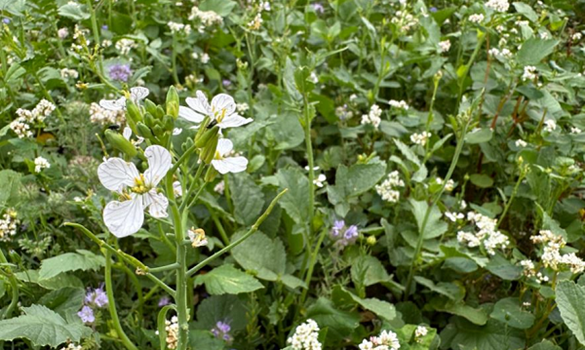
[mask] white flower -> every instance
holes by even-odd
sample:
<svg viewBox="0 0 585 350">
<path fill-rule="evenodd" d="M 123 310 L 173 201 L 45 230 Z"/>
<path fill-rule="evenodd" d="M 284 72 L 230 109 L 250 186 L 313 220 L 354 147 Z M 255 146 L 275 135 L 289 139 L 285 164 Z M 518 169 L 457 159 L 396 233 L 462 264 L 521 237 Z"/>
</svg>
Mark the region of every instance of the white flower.
<svg viewBox="0 0 585 350">
<path fill-rule="evenodd" d="M 211 120 L 216 122 L 221 129 L 237 127 L 248 124 L 253 121 L 251 118 L 244 118 L 236 113 L 236 103 L 232 97 L 223 93 L 216 95 L 209 103 L 207 98 L 203 92 L 197 90 L 195 98 L 190 97 L 185 100 L 189 107 L 179 106 L 179 116 L 194 123 L 200 123 L 204 120 L 205 116 L 209 116 Z"/>
<path fill-rule="evenodd" d="M 137 47 L 137 44 L 131 39 L 121 38 L 123 39 L 118 40 L 115 45 L 116 49 L 119 50 L 122 55 L 127 55 L 132 49 Z"/>
<path fill-rule="evenodd" d="M 420 338 L 425 337 L 428 333 L 428 329 L 424 326 L 418 326 L 415 330 L 415 337 L 419 342 Z"/>
<path fill-rule="evenodd" d="M 204 53 L 202 54 L 200 59 L 201 63 L 205 64 L 209 62 L 210 58 L 210 56 L 206 53 Z"/>
<path fill-rule="evenodd" d="M 244 103 L 237 103 L 236 105 L 236 109 L 238 113 L 243 113 L 249 110 L 249 105 L 247 103 L 243 102 Z"/>
<path fill-rule="evenodd" d="M 132 129 L 130 127 L 126 126 L 123 131 L 123 137 L 127 139 L 129 142 L 130 140 L 132 144 L 136 146 L 140 145 L 144 140 L 144 138 L 139 136 L 138 135 L 137 140 L 131 140 L 132 133 Z"/>
<path fill-rule="evenodd" d="M 68 28 L 64 27 L 58 30 L 58 37 L 63 40 L 69 36 L 69 32 Z"/>
<path fill-rule="evenodd" d="M 2 215 L 2 219 L 0 219 L 0 241 L 10 241 L 12 236 L 16 235 L 18 226 L 20 224 L 20 220 L 17 219 L 17 213 L 14 209 L 10 208 Z"/>
<path fill-rule="evenodd" d="M 50 168 L 51 165 L 50 164 L 45 158 L 41 157 L 37 157 L 34 161 L 35 167 L 35 173 L 39 173 L 44 169 Z"/>
<path fill-rule="evenodd" d="M 63 79 L 74 78 L 72 79 L 77 79 L 78 77 L 78 73 L 76 70 L 72 69 L 65 68 L 60 71 L 60 74 Z"/>
<path fill-rule="evenodd" d="M 106 100 L 104 99 L 100 100 L 99 105 L 103 108 L 107 110 L 114 111 L 124 111 L 126 108 L 126 103 L 127 97 L 123 96 L 118 99 L 112 100 Z M 137 104 L 148 96 L 149 93 L 149 89 L 144 87 L 134 87 L 130 89 L 130 100 Z"/>
<path fill-rule="evenodd" d="M 180 23 L 169 21 L 167 24 L 169 28 L 173 34 L 180 33 L 184 33 L 182 34 L 189 35 L 191 32 L 191 26 Z"/>
<path fill-rule="evenodd" d="M 183 195 L 183 191 L 181 183 L 178 181 L 174 181 L 173 184 L 173 190 L 176 197 L 180 197 Z"/>
<path fill-rule="evenodd" d="M 485 18 L 483 14 L 473 14 L 469 16 L 469 21 L 475 23 L 479 23 L 483 22 L 484 18 Z"/>
<path fill-rule="evenodd" d="M 450 220 L 453 222 L 455 222 L 458 220 L 462 220 L 465 218 L 464 214 L 460 213 L 452 212 L 445 212 L 445 216 Z"/>
<path fill-rule="evenodd" d="M 424 131 L 423 132 L 419 134 L 417 133 L 412 134 L 410 137 L 411 142 L 418 145 L 425 146 L 428 140 L 431 136 L 432 134 L 428 132 Z"/>
<path fill-rule="evenodd" d="M 306 322 L 296 327 L 295 332 L 289 339 L 288 337 L 287 343 L 290 344 L 293 350 L 322 350 L 322 344 L 318 341 L 319 331 L 319 327 L 317 323 L 312 319 L 308 319 Z"/>
<path fill-rule="evenodd" d="M 317 187 L 322 188 L 327 179 L 325 175 L 323 174 L 319 174 L 318 177 L 313 180 L 313 182 Z"/>
<path fill-rule="evenodd" d="M 362 115 L 361 125 L 371 124 L 376 128 L 378 128 L 380 123 L 381 123 L 381 119 L 380 117 L 382 113 L 382 111 L 378 105 L 374 104 L 375 105 L 372 105 L 368 114 Z"/>
<path fill-rule="evenodd" d="M 572 39 L 573 41 L 577 41 L 581 40 L 581 39 L 583 36 L 581 32 L 577 32 L 572 35 Z"/>
<path fill-rule="evenodd" d="M 576 127 L 571 127 L 571 133 L 574 134 L 578 134 L 582 133 L 582 130 L 580 128 Z"/>
<path fill-rule="evenodd" d="M 122 238 L 136 233 L 142 225 L 144 220 L 144 210 L 148 207 L 150 215 L 159 219 L 167 216 L 168 199 L 162 193 L 158 193 L 156 187 L 171 167 L 172 158 L 170 152 L 161 146 L 154 145 L 146 148 L 144 154 L 148 162 L 149 167 L 143 174 L 139 173 L 135 165 L 116 157 L 107 159 L 98 168 L 98 176 L 102 185 L 110 190 L 120 194 L 124 201 L 112 201 L 107 204 L 103 213 L 104 222 L 110 231 L 117 237 Z"/>
<path fill-rule="evenodd" d="M 222 195 L 224 192 L 225 188 L 225 184 L 223 180 L 222 180 L 214 187 L 214 191 L 219 194 Z"/>
<path fill-rule="evenodd" d="M 395 108 L 406 110 L 410 109 L 409 108 L 409 105 L 403 100 L 399 101 L 395 100 L 389 100 L 389 105 Z"/>
<path fill-rule="evenodd" d="M 528 144 L 524 140 L 520 139 L 519 139 L 515 141 L 515 146 L 519 148 L 523 148 L 527 146 Z"/>
<path fill-rule="evenodd" d="M 247 165 L 248 161 L 245 157 L 239 156 L 228 156 L 232 153 L 233 147 L 233 143 L 228 139 L 220 139 L 218 142 L 215 157 L 211 162 L 213 166 L 218 172 L 222 174 L 233 173 L 238 173 L 246 170 Z"/>
<path fill-rule="evenodd" d="M 557 126 L 555 120 L 551 119 L 548 119 L 544 121 L 545 126 L 544 128 L 547 132 L 551 132 L 555 130 Z"/>
<path fill-rule="evenodd" d="M 524 81 L 528 81 L 536 79 L 537 76 L 536 71 L 536 67 L 532 66 L 525 66 L 524 69 L 522 77 L 523 82 Z"/>
<path fill-rule="evenodd" d="M 489 0 L 486 4 L 487 7 L 491 8 L 496 11 L 501 12 L 507 12 L 509 8 L 509 4 L 508 0 Z"/>
<path fill-rule="evenodd" d="M 446 40 L 439 42 L 440 52 L 444 53 L 445 52 L 449 51 L 451 44 L 450 40 Z"/>
</svg>

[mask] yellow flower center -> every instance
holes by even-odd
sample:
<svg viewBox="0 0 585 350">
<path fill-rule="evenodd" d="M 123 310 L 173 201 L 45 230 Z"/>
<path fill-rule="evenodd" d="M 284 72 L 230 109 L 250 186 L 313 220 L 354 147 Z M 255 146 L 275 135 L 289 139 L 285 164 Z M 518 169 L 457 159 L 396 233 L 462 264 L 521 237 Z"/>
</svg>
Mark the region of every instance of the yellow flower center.
<svg viewBox="0 0 585 350">
<path fill-rule="evenodd" d="M 131 187 L 131 191 L 138 194 L 143 194 L 148 192 L 151 188 L 147 185 L 146 180 L 143 174 L 138 175 L 140 176 L 134 179 L 134 185 L 135 186 Z"/>
<path fill-rule="evenodd" d="M 213 111 L 214 115 L 217 122 L 220 123 L 225 118 L 227 110 L 225 108 L 221 109 L 221 111 L 220 112 L 216 112 L 214 106 Z"/>
</svg>

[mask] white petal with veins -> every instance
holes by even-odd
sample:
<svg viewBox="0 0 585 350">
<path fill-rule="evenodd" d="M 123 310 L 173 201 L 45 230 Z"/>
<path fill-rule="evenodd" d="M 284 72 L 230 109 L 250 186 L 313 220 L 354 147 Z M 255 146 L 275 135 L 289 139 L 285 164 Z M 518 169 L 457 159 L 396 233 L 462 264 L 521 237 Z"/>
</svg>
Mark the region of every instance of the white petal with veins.
<svg viewBox="0 0 585 350">
<path fill-rule="evenodd" d="M 131 199 L 123 202 L 113 201 L 107 204 L 103 212 L 104 222 L 108 228 L 116 237 L 120 238 L 135 234 L 141 227 L 144 220 L 143 205 L 141 196 L 136 195 Z"/>
<path fill-rule="evenodd" d="M 121 192 L 126 187 L 134 186 L 134 179 L 140 176 L 136 167 L 133 163 L 127 162 L 120 158 L 114 157 L 108 159 L 98 167 L 98 176 L 103 186 L 112 191 Z"/>
</svg>

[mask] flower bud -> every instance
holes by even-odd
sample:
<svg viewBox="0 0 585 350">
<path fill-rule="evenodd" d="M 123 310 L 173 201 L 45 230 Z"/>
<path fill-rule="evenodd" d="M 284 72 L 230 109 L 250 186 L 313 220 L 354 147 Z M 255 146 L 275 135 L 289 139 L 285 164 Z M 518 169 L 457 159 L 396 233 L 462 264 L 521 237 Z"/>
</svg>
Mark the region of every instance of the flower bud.
<svg viewBox="0 0 585 350">
<path fill-rule="evenodd" d="M 125 154 L 131 157 L 135 156 L 137 153 L 136 147 L 128 140 L 121 135 L 109 129 L 105 131 L 105 135 L 110 144 L 115 148 L 119 150 Z"/>
<path fill-rule="evenodd" d="M 211 167 L 209 167 L 205 175 L 204 180 L 206 182 L 210 182 L 214 180 L 218 173 L 213 166 Z"/>
<path fill-rule="evenodd" d="M 137 135 L 145 138 L 150 139 L 154 137 L 151 130 L 144 123 L 140 122 L 138 122 L 136 127 L 137 131 L 136 133 Z"/>
<path fill-rule="evenodd" d="M 127 99 L 126 102 L 126 118 L 132 128 L 133 124 L 134 126 L 139 122 L 143 120 L 143 117 L 141 112 L 139 108 L 131 99 Z"/>
<path fill-rule="evenodd" d="M 369 236 L 366 241 L 368 245 L 373 246 L 377 243 L 377 241 L 376 237 L 372 235 L 373 236 Z"/>
<path fill-rule="evenodd" d="M 176 88 L 173 86 L 171 86 L 168 91 L 166 98 L 166 114 L 171 116 L 175 119 L 179 118 L 178 117 L 179 107 L 179 97 Z"/>
<path fill-rule="evenodd" d="M 212 128 L 204 132 L 202 136 L 195 142 L 196 147 L 201 148 L 203 148 L 210 139 L 219 133 L 219 126 L 217 126 L 217 125 Z"/>
<path fill-rule="evenodd" d="M 202 152 L 201 157 L 201 158 L 206 164 L 210 164 L 213 159 L 215 155 L 218 142 L 219 138 L 219 134 L 215 134 L 214 136 L 210 138 L 209 142 L 207 142 L 205 147 Z"/>
</svg>

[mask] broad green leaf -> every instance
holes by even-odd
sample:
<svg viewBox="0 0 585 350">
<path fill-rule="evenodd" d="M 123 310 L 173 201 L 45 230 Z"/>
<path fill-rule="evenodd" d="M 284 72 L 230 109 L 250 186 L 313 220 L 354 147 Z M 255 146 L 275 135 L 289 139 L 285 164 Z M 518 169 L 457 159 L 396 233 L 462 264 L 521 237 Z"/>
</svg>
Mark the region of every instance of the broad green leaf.
<svg viewBox="0 0 585 350">
<path fill-rule="evenodd" d="M 460 317 L 456 317 L 452 319 L 450 324 L 445 328 L 441 334 L 442 343 L 440 348 L 458 350 L 516 350 L 523 349 L 525 345 L 525 337 L 524 332 L 507 327 L 496 320 L 490 319 L 485 326 L 478 326 L 471 323 Z"/>
<path fill-rule="evenodd" d="M 518 13 L 522 14 L 523 15 L 528 19 L 531 21 L 535 22 L 538 20 L 538 16 L 531 6 L 527 4 L 520 2 L 514 2 L 513 5 Z"/>
<path fill-rule="evenodd" d="M 488 188 L 492 186 L 493 186 L 494 180 L 489 176 L 485 174 L 472 174 L 470 177 L 470 181 L 475 185 L 478 187 L 483 188 Z"/>
<path fill-rule="evenodd" d="M 336 285 L 333 290 L 333 299 L 336 299 L 343 303 L 359 304 L 364 309 L 371 311 L 382 318 L 388 321 L 393 320 L 396 316 L 396 310 L 394 306 L 390 303 L 386 301 L 380 300 L 376 298 L 368 298 L 362 299 L 357 296 L 341 286 L 342 285 Z"/>
<path fill-rule="evenodd" d="M 555 39 L 542 39 L 534 37 L 527 40 L 523 43 L 521 48 L 517 54 L 517 59 L 518 63 L 525 66 L 538 64 L 542 59 L 551 54 L 560 41 Z"/>
<path fill-rule="evenodd" d="M 189 340 L 190 348 L 194 349 L 217 350 L 225 350 L 225 341 L 216 337 L 210 332 L 207 330 L 202 330 L 197 329 L 189 331 Z"/>
<path fill-rule="evenodd" d="M 419 159 L 411 149 L 406 145 L 397 139 L 393 139 L 394 142 L 403 155 L 410 161 L 417 165 L 417 166 L 421 166 L 421 163 Z"/>
<path fill-rule="evenodd" d="M 0 184 L 2 184 L 2 189 L 0 192 L 0 208 L 1 208 L 13 205 L 17 201 L 21 184 L 21 174 L 16 172 L 12 170 L 6 169 L 8 170 L 0 170 Z"/>
<path fill-rule="evenodd" d="M 431 280 L 420 276 L 415 276 L 414 278 L 416 282 L 426 287 L 432 291 L 443 295 L 447 297 L 452 300 L 457 301 L 462 300 L 465 295 L 465 289 L 461 286 L 454 283 L 446 282 L 440 282 L 436 284 Z"/>
<path fill-rule="evenodd" d="M 85 6 L 74 2 L 69 2 L 58 9 L 58 15 L 69 18 L 78 21 L 84 20 L 90 18 L 90 13 L 87 11 Z"/>
<path fill-rule="evenodd" d="M 534 345 L 529 348 L 528 350 L 562 350 L 562 348 L 553 344 L 553 343 L 548 340 L 545 339 L 541 341 L 541 342 Z"/>
<path fill-rule="evenodd" d="M 296 289 L 297 288 L 302 287 L 306 289 L 307 287 L 304 281 L 294 276 L 289 274 L 284 274 L 286 275 L 281 276 L 280 280 L 281 280 L 283 284 L 292 289 Z"/>
<path fill-rule="evenodd" d="M 560 311 L 563 320 L 567 326 L 573 333 L 579 342 L 583 345 L 585 345 L 585 309 L 583 306 L 583 302 L 585 299 L 585 286 L 578 285 L 571 281 L 563 281 L 557 285 L 556 292 L 556 302 Z"/>
<path fill-rule="evenodd" d="M 232 331 L 236 332 L 245 329 L 247 322 L 246 314 L 248 313 L 246 300 L 235 295 L 217 295 L 204 299 L 198 306 L 196 314 L 196 328 L 208 331 L 215 327 L 218 321 L 223 321 L 230 324 Z"/>
<path fill-rule="evenodd" d="M 232 254 L 235 259 L 243 268 L 257 276 L 258 278 L 271 281 L 276 281 L 280 276 L 284 275 L 286 266 L 286 255 L 284 247 L 279 238 L 272 239 L 261 232 L 256 232 L 239 245 L 232 250 Z M 241 234 L 233 236 L 233 240 L 237 239 Z"/>
<path fill-rule="evenodd" d="M 68 322 L 57 313 L 41 305 L 32 305 L 29 307 L 23 307 L 24 315 L 9 319 L 0 321 L 0 339 L 8 341 L 15 339 L 27 339 L 37 346 L 47 346 L 55 347 L 69 340 L 78 342 L 82 336 L 86 336 L 93 332 L 89 328 L 84 326 L 81 322 L 73 323 Z"/>
<path fill-rule="evenodd" d="M 237 269 L 231 264 L 225 264 L 203 275 L 196 276 L 195 285 L 205 284 L 207 292 L 212 295 L 233 294 L 248 293 L 263 288 L 263 285 L 253 277 Z"/>
<path fill-rule="evenodd" d="M 85 296 L 85 290 L 80 288 L 67 287 L 49 292 L 39 299 L 39 303 L 60 314 L 63 318 L 68 319 L 68 315 L 76 314 L 80 310 L 83 304 Z"/>
<path fill-rule="evenodd" d="M 242 225 L 249 226 L 253 224 L 261 214 L 264 204 L 264 195 L 259 187 L 247 173 L 243 172 L 244 173 L 232 174 L 229 176 L 230 182 L 230 188 L 232 196 L 232 200 L 234 205 L 234 214 L 237 221 Z"/>
<path fill-rule="evenodd" d="M 58 275 L 52 278 L 46 279 L 40 279 L 39 274 L 39 270 L 26 270 L 28 271 L 20 272 L 16 273 L 15 275 L 20 281 L 28 283 L 33 283 L 38 285 L 46 289 L 51 290 L 56 290 L 67 287 L 84 288 L 83 282 L 78 278 L 70 274 L 64 273 Z"/>
<path fill-rule="evenodd" d="M 279 202 L 280 205 L 297 224 L 307 224 L 307 219 L 309 216 L 309 179 L 297 168 L 289 168 L 287 169 L 280 169 L 277 174 L 280 190 L 288 189 L 287 193 L 283 195 Z"/>
<path fill-rule="evenodd" d="M 533 325 L 535 318 L 533 314 L 527 311 L 522 308 L 518 299 L 516 298 L 505 298 L 498 301 L 495 305 L 493 310 L 490 315 L 490 317 L 496 319 L 509 326 L 520 329 L 528 329 Z"/>
<path fill-rule="evenodd" d="M 235 1 L 229 0 L 203 0 L 198 7 L 202 11 L 212 11 L 216 13 L 220 16 L 225 17 L 229 15 L 233 9 L 237 4 Z"/>
<path fill-rule="evenodd" d="M 362 255 L 355 260 L 351 266 L 351 276 L 354 283 L 367 287 L 382 282 L 388 282 L 390 278 L 386 270 L 380 261 L 375 257 L 368 255 Z"/>
<path fill-rule="evenodd" d="M 489 128 L 483 128 L 469 133 L 465 136 L 465 142 L 469 144 L 477 144 L 490 141 L 492 137 L 494 131 Z"/>
<path fill-rule="evenodd" d="M 451 314 L 460 316 L 465 318 L 471 322 L 477 325 L 485 325 L 488 320 L 488 314 L 484 309 L 480 308 L 475 308 L 471 306 L 467 305 L 463 302 L 454 302 L 447 299 L 443 297 L 438 297 L 431 300 L 429 304 L 431 307 L 438 311 L 446 312 Z"/>
<path fill-rule="evenodd" d="M 58 275 L 64 272 L 82 270 L 86 271 L 89 270 L 98 270 L 105 265 L 105 258 L 86 250 L 77 250 L 77 253 L 67 253 L 54 257 L 43 260 L 41 266 L 39 277 L 42 280 L 49 279 Z"/>
<path fill-rule="evenodd" d="M 425 221 L 425 216 L 428 209 L 428 204 L 424 201 L 415 201 L 414 199 L 410 199 L 409 201 L 412 207 L 412 212 L 416 220 L 417 226 L 419 230 L 419 234 L 423 234 L 425 239 L 429 239 L 438 237 L 445 233 L 448 229 L 448 224 L 441 220 L 442 215 L 439 209 L 435 206 L 431 209 L 425 224 L 424 233 L 422 233 L 423 225 Z"/>
<path fill-rule="evenodd" d="M 345 338 L 355 330 L 359 325 L 360 316 L 356 313 L 352 313 L 336 309 L 331 301 L 323 297 L 320 298 L 307 309 L 306 317 L 315 320 L 321 329 L 328 328 L 327 339 L 333 342 L 338 341 Z"/>
<path fill-rule="evenodd" d="M 497 276 L 505 280 L 517 280 L 521 276 L 522 272 L 522 268 L 518 266 L 513 264 L 507 259 L 499 254 L 497 254 L 491 258 L 485 268 L 492 273 Z"/>
</svg>

